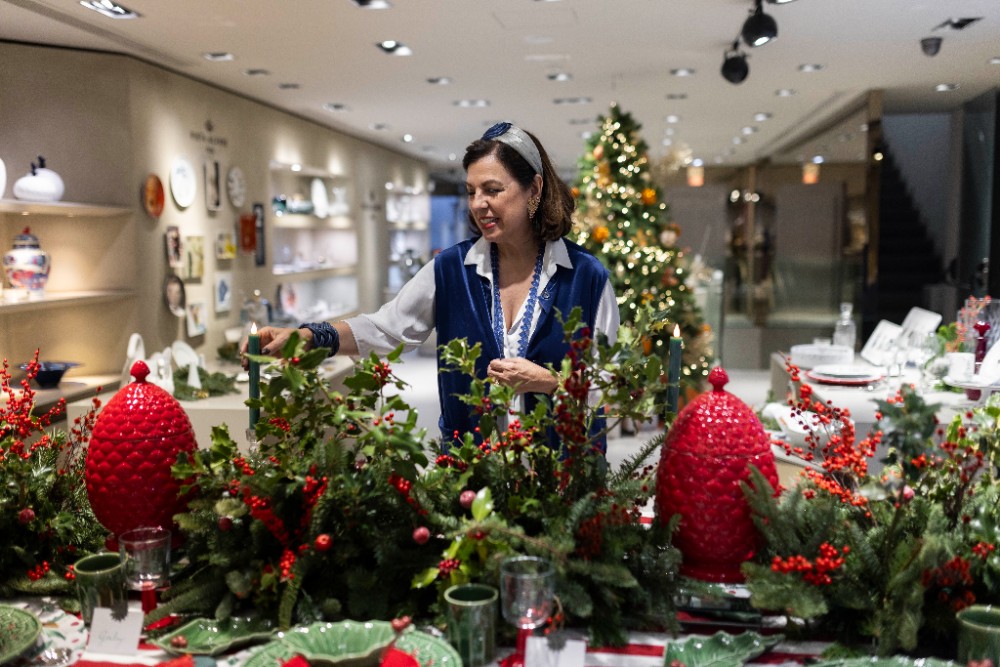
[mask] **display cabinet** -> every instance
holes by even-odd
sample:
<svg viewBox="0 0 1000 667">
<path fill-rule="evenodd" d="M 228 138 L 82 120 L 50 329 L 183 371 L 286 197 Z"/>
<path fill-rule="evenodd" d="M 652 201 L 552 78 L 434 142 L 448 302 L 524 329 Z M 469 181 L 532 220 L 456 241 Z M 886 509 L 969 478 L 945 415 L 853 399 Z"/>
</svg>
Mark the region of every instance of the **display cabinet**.
<svg viewBox="0 0 1000 667">
<path fill-rule="evenodd" d="M 387 265 L 387 289 L 385 295 L 387 299 L 395 295 L 404 283 L 414 276 L 423 264 L 430 260 L 430 199 L 428 193 L 417 188 L 400 186 L 390 183 L 386 187 L 385 216 L 389 234 L 389 255 Z"/>
<path fill-rule="evenodd" d="M 12 288 L 4 276 L 4 291 L 0 297 L 0 351 L 17 376 L 19 364 L 28 361 L 38 348 L 42 359 L 75 362 L 81 364 L 67 372 L 58 388 L 40 391 L 36 399 L 40 409 L 62 398 L 72 399 L 91 394 L 96 386 L 113 387 L 117 383 L 125 341 L 107 339 L 107 331 L 130 331 L 136 320 L 136 289 L 129 276 L 136 276 L 131 209 L 124 207 L 64 202 L 39 203 L 0 199 L 0 247 L 5 253 L 15 237 L 28 227 L 51 258 L 51 270 L 43 293 L 29 296 L 22 290 Z M 121 322 L 121 327 L 101 327 L 100 322 Z"/>
<path fill-rule="evenodd" d="M 315 168 L 272 162 L 270 168 L 272 195 L 271 205 L 270 244 L 271 271 L 276 281 L 276 319 L 290 321 L 335 319 L 357 311 L 358 305 L 358 248 L 357 231 L 349 199 L 349 179 Z"/>
</svg>

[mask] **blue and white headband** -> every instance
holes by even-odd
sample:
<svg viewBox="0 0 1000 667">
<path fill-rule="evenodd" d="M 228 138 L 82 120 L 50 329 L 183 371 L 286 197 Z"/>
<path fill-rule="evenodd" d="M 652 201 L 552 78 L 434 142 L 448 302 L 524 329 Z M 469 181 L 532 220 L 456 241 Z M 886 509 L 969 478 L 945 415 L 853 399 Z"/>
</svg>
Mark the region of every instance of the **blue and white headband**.
<svg viewBox="0 0 1000 667">
<path fill-rule="evenodd" d="M 543 164 L 540 154 L 536 145 L 529 135 L 519 128 L 508 122 L 500 122 L 489 128 L 482 137 L 483 140 L 495 140 L 503 143 L 512 148 L 522 156 L 534 170 L 539 175 L 543 174 Z"/>
</svg>

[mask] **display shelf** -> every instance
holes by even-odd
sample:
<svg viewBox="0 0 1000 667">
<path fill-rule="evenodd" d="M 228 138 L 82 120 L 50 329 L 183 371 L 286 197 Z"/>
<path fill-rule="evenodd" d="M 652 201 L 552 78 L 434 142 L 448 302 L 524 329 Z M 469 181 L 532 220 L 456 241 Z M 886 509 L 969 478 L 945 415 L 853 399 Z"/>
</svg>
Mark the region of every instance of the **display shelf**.
<svg viewBox="0 0 1000 667">
<path fill-rule="evenodd" d="M 273 221 L 274 227 L 288 229 L 301 229 L 320 230 L 324 229 L 353 230 L 355 227 L 353 219 L 345 215 L 329 216 L 325 218 L 319 218 L 315 215 L 302 213 L 287 213 L 275 214 Z"/>
<path fill-rule="evenodd" d="M 273 268 L 273 274 L 277 276 L 300 277 L 304 279 L 317 279 L 330 277 L 347 276 L 351 276 L 356 275 L 357 269 L 357 265 L 351 265 L 332 267 L 323 267 L 299 268 L 292 265 L 275 264 Z"/>
<path fill-rule="evenodd" d="M 35 413 L 41 414 L 55 406 L 60 400 L 64 400 L 67 404 L 78 401 L 84 401 L 86 406 L 80 412 L 85 412 L 90 406 L 89 400 L 101 392 L 109 392 L 113 394 L 119 387 L 121 379 L 119 375 L 115 374 L 85 375 L 73 376 L 68 373 L 56 388 L 44 389 L 37 388 L 32 382 L 32 389 L 35 393 Z M 15 397 L 20 396 L 22 390 L 14 390 Z"/>
<path fill-rule="evenodd" d="M 0 199 L 0 214 L 15 214 L 25 216 L 39 215 L 44 216 L 73 217 L 93 217 L 98 218 L 123 217 L 133 212 L 132 210 L 124 207 L 108 205 L 67 202 L 31 202 L 7 199 Z"/>
<path fill-rule="evenodd" d="M 131 290 L 99 290 L 46 293 L 43 298 L 10 301 L 5 300 L 13 291 L 21 291 L 8 288 L 0 299 L 0 313 L 8 314 L 46 309 L 56 306 L 73 306 L 88 303 L 96 303 L 121 299 L 134 296 L 135 292 Z"/>
</svg>

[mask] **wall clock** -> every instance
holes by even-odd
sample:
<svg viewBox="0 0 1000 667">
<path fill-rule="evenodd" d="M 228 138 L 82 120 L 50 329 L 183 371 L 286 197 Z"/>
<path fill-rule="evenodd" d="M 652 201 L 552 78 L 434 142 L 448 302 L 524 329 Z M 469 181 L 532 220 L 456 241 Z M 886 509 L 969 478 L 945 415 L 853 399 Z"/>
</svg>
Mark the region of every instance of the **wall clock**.
<svg viewBox="0 0 1000 667">
<path fill-rule="evenodd" d="M 170 172 L 170 185 L 171 195 L 178 207 L 186 208 L 194 202 L 197 189 L 197 178 L 193 165 L 185 158 L 181 157 L 174 160 Z"/>
<path fill-rule="evenodd" d="M 233 206 L 239 208 L 245 203 L 246 193 L 246 180 L 243 172 L 238 166 L 232 166 L 228 172 L 226 182 L 227 193 L 230 201 Z"/>
</svg>

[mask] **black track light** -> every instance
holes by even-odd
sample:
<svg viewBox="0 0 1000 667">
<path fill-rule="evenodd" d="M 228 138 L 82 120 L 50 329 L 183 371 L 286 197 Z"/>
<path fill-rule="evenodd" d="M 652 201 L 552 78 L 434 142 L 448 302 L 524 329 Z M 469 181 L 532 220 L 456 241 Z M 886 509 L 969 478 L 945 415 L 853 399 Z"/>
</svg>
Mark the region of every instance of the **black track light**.
<svg viewBox="0 0 1000 667">
<path fill-rule="evenodd" d="M 736 84 L 742 83 L 747 77 L 749 73 L 749 67 L 746 58 L 746 54 L 740 51 L 738 47 L 739 43 L 738 40 L 733 42 L 732 48 L 724 53 L 724 61 L 721 68 L 721 73 L 724 78 L 731 83 Z"/>
<path fill-rule="evenodd" d="M 764 12 L 762 6 L 762 0 L 755 0 L 756 7 L 754 11 L 746 20 L 742 28 L 741 34 L 744 41 L 749 47 L 756 47 L 764 44 L 777 37 L 778 31 L 778 27 L 776 21 L 769 15 Z"/>
</svg>

